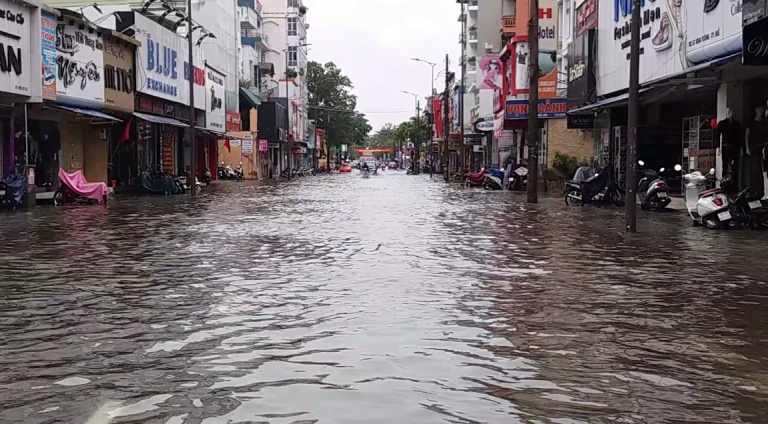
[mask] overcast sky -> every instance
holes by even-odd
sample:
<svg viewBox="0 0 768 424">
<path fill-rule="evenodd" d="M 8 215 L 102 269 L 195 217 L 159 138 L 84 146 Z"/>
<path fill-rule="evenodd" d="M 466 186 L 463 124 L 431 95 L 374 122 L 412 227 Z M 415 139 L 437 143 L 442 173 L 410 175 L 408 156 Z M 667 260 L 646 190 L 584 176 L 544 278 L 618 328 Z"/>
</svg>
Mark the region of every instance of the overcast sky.
<svg viewBox="0 0 768 424">
<path fill-rule="evenodd" d="M 444 60 L 446 54 L 450 55 L 452 71 L 458 72 L 459 42 L 460 24 L 457 20 L 460 13 L 460 5 L 453 0 L 304 0 L 304 4 L 308 7 L 307 20 L 310 26 L 306 40 L 313 45 L 309 48 L 308 59 L 322 63 L 333 61 L 353 82 L 358 100 L 358 110 L 365 113 L 375 132 L 388 122 L 396 124 L 413 116 L 415 105 L 414 97 L 400 92 L 404 90 L 419 94 L 422 108 L 431 88 L 431 69 L 429 65 L 408 60 L 414 56 L 438 64 L 435 68 L 435 75 L 445 67 Z M 440 92 L 445 87 L 442 77 L 434 84 Z"/>
</svg>

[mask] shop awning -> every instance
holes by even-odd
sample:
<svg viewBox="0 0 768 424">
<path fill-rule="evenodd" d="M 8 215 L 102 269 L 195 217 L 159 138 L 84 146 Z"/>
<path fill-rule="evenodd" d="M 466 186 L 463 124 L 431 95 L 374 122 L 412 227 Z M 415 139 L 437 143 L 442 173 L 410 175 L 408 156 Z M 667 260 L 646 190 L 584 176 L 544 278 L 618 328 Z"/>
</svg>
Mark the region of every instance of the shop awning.
<svg viewBox="0 0 768 424">
<path fill-rule="evenodd" d="M 649 87 L 658 86 L 659 84 L 671 82 L 679 85 L 680 81 L 669 81 L 673 79 L 679 79 L 680 77 L 684 77 L 695 72 L 734 62 L 741 58 L 741 52 L 735 54 L 728 56 L 716 59 L 697 65 L 688 68 L 682 71 L 651 81 L 641 84 L 642 87 Z"/>
<path fill-rule="evenodd" d="M 252 107 L 257 107 L 264 101 L 261 97 L 245 88 L 241 87 L 240 90 L 240 97 L 245 99 L 249 103 L 250 103 Z"/>
<path fill-rule="evenodd" d="M 149 122 L 160 124 L 169 125 L 186 128 L 190 126 L 189 125 L 180 121 L 170 118 L 153 115 L 146 114 L 138 112 L 134 112 L 133 115 L 136 117 Z"/>
<path fill-rule="evenodd" d="M 567 114 L 571 115 L 572 114 L 587 113 L 595 110 L 601 108 L 612 107 L 622 105 L 628 101 L 628 93 L 624 93 L 624 94 L 617 96 L 601 100 L 591 104 L 587 105 L 574 109 L 568 111 Z M 643 88 L 638 91 L 642 93 L 649 90 L 651 88 Z"/>
<path fill-rule="evenodd" d="M 122 120 L 118 118 L 98 111 L 87 109 L 78 108 L 59 105 L 50 105 L 56 108 L 64 110 L 80 115 L 88 116 L 88 117 L 106 120 L 117 122 L 122 122 Z"/>
</svg>

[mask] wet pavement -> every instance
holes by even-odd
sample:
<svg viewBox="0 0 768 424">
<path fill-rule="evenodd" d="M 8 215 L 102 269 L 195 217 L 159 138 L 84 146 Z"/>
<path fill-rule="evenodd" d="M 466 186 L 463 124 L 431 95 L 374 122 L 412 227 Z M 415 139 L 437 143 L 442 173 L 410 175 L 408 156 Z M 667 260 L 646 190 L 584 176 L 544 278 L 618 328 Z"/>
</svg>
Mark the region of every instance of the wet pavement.
<svg viewBox="0 0 768 424">
<path fill-rule="evenodd" d="M 207 424 L 232 423 L 768 423 L 768 263 L 765 259 L 768 235 L 747 231 L 714 232 L 692 227 L 683 213 L 639 213 L 641 234 L 625 239 L 620 210 L 588 207 L 568 209 L 560 198 L 543 199 L 539 205 L 527 205 L 522 196 L 449 186 L 428 177 L 389 172 L 364 180 L 356 174 L 323 176 L 281 184 L 229 183 L 207 189 L 200 197 L 126 197 L 102 206 L 40 207 L 30 212 L 0 213 L 0 423 L 128 423 Z"/>
</svg>

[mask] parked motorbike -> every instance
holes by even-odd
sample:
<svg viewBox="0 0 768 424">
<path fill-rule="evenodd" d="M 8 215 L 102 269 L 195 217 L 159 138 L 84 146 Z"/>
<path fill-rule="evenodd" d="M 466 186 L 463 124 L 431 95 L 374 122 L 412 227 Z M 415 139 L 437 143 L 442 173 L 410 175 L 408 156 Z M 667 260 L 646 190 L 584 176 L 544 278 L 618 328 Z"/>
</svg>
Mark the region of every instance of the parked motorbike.
<svg viewBox="0 0 768 424">
<path fill-rule="evenodd" d="M 762 201 L 763 193 L 751 187 L 747 187 L 740 191 L 738 191 L 729 174 L 723 177 L 721 186 L 724 194 L 728 195 L 730 205 L 729 209 L 735 223 L 739 226 L 746 226 L 755 230 L 760 230 L 764 228 L 768 225 L 768 208 L 764 207 Z"/>
<path fill-rule="evenodd" d="M 23 204 L 25 196 L 27 195 L 27 178 L 22 174 L 9 174 L 4 180 L 0 181 L 0 206 L 5 206 L 14 209 Z"/>
<path fill-rule="evenodd" d="M 212 179 L 212 175 L 211 171 L 207 166 L 205 169 L 204 177 L 204 181 L 206 185 L 207 186 L 211 184 Z"/>
<path fill-rule="evenodd" d="M 485 174 L 484 178 L 483 187 L 487 190 L 502 190 L 503 186 L 503 182 L 504 174 L 502 171 L 494 169 L 489 169 L 487 174 Z"/>
<path fill-rule="evenodd" d="M 709 229 L 722 228 L 728 228 L 734 224 L 730 210 L 730 203 L 728 197 L 718 188 L 706 189 L 707 177 L 697 170 L 683 176 L 685 183 L 685 197 L 686 207 L 691 218 L 694 226 L 702 225 Z M 715 172 L 714 168 L 709 171 L 709 176 L 714 178 Z M 674 167 L 678 172 L 683 169 L 679 164 Z"/>
<path fill-rule="evenodd" d="M 523 165 L 519 165 L 518 167 L 509 173 L 508 181 L 507 185 L 507 189 L 511 191 L 525 191 L 527 188 L 527 176 L 528 172 L 527 167 Z"/>
<path fill-rule="evenodd" d="M 220 165 L 217 169 L 217 179 L 221 181 L 227 179 L 226 169 L 223 160 Z"/>
<path fill-rule="evenodd" d="M 604 167 L 599 173 L 591 176 L 591 169 L 585 166 L 578 169 L 575 174 L 573 180 L 566 181 L 565 187 L 561 196 L 565 196 L 565 203 L 570 206 L 575 205 L 580 206 L 587 203 L 598 204 L 612 204 L 621 207 L 624 203 L 624 193 L 616 184 L 610 174 L 610 170 L 608 166 Z"/>
<path fill-rule="evenodd" d="M 638 182 L 638 194 L 640 201 L 642 210 L 649 210 L 654 209 L 658 211 L 663 211 L 666 206 L 672 201 L 668 196 L 668 188 L 664 179 L 659 175 L 665 171 L 665 168 L 661 168 L 659 173 L 652 169 L 647 169 L 643 171 L 644 177 Z M 645 165 L 643 161 L 637 161 L 641 167 Z"/>
<path fill-rule="evenodd" d="M 237 168 L 234 169 L 234 176 L 237 181 L 241 181 L 244 180 L 244 173 L 243 166 L 242 162 L 240 162 Z"/>
<path fill-rule="evenodd" d="M 479 187 L 483 185 L 485 181 L 485 176 L 489 171 L 485 168 L 481 168 L 480 172 L 474 173 L 466 173 L 466 177 L 464 182 L 466 187 Z"/>
</svg>

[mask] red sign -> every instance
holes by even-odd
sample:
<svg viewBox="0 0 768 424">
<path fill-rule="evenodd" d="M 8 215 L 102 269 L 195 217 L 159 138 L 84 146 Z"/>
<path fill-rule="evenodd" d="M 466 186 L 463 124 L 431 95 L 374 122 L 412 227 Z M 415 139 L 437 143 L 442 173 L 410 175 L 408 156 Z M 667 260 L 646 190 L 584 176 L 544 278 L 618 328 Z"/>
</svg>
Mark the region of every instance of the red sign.
<svg viewBox="0 0 768 424">
<path fill-rule="evenodd" d="M 586 31 L 597 26 L 597 0 L 588 0 L 577 9 L 577 22 L 576 28 L 577 36 L 582 34 Z"/>
<path fill-rule="evenodd" d="M 241 115 L 238 113 L 226 111 L 226 131 L 241 131 L 242 126 L 241 123 Z"/>
<path fill-rule="evenodd" d="M 322 141 L 323 143 L 324 129 L 322 128 L 316 128 L 315 131 L 315 145 L 317 150 L 321 151 L 323 150 Z"/>
<path fill-rule="evenodd" d="M 441 139 L 443 138 L 444 124 L 443 120 L 444 116 L 442 105 L 442 100 L 437 98 L 433 100 L 433 110 L 435 111 L 434 118 L 434 122 L 435 128 L 434 130 L 435 138 Z"/>
<path fill-rule="evenodd" d="M 258 142 L 258 151 L 262 152 L 266 152 L 268 149 L 268 140 L 262 139 L 261 138 Z"/>
</svg>

